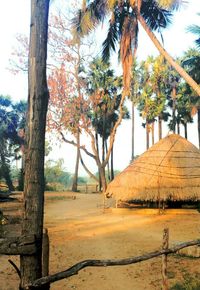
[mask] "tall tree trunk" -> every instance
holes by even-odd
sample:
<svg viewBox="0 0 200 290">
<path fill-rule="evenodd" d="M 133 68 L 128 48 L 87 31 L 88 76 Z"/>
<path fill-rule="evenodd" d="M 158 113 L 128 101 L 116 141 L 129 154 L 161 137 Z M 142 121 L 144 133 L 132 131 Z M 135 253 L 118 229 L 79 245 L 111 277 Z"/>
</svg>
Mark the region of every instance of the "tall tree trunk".
<svg viewBox="0 0 200 290">
<path fill-rule="evenodd" d="M 107 166 L 107 170 L 108 180 L 110 181 L 111 180 L 110 169 L 109 161 L 108 160 Z M 108 151 L 107 143 L 107 140 L 105 140 L 105 143 L 106 155 Z"/>
<path fill-rule="evenodd" d="M 160 141 L 162 138 L 162 120 L 160 116 L 158 116 L 158 137 Z"/>
<path fill-rule="evenodd" d="M 103 114 L 103 122 L 102 127 L 103 125 L 102 132 L 102 164 L 105 160 L 105 150 L 106 134 L 106 111 L 104 111 Z"/>
<path fill-rule="evenodd" d="M 154 145 L 155 141 L 155 137 L 154 134 L 155 136 L 154 124 L 156 123 L 152 122 L 152 145 Z"/>
<path fill-rule="evenodd" d="M 99 133 L 95 132 L 95 140 L 96 146 L 97 154 L 99 157 L 99 147 L 98 134 Z M 99 191 L 101 191 L 102 187 L 101 177 L 100 174 L 99 167 L 98 165 L 98 169 L 99 181 Z"/>
<path fill-rule="evenodd" d="M 77 192 L 78 182 L 78 172 L 79 168 L 80 152 L 80 135 L 79 128 L 77 128 L 76 140 L 77 144 L 77 152 L 76 159 L 75 170 L 73 178 L 72 189 L 73 192 Z"/>
<path fill-rule="evenodd" d="M 113 145 L 111 152 L 111 182 L 114 178 L 114 164 L 113 162 L 114 148 L 113 149 L 114 145 Z"/>
<path fill-rule="evenodd" d="M 81 153 L 80 151 L 80 160 L 83 167 L 90 177 L 91 178 L 95 180 L 97 182 L 99 182 L 99 178 L 96 177 L 88 168 L 85 164 L 82 158 Z"/>
<path fill-rule="evenodd" d="M 175 135 L 176 131 L 176 88 L 174 87 L 172 91 L 172 103 L 173 101 L 172 106 L 172 116 L 173 132 Z"/>
<path fill-rule="evenodd" d="M 104 162 L 105 158 L 105 139 L 103 135 L 102 137 L 102 164 Z"/>
<path fill-rule="evenodd" d="M 100 165 L 99 164 L 99 169 L 101 180 L 102 187 L 102 191 L 105 192 L 107 187 L 107 185 L 105 173 L 105 167 L 103 167 Z"/>
<path fill-rule="evenodd" d="M 199 97 L 200 95 L 200 87 L 187 73 L 179 64 L 175 62 L 175 61 L 168 53 L 163 47 L 156 37 L 155 35 L 148 26 L 146 22 L 142 16 L 138 11 L 137 13 L 137 17 L 141 25 L 147 34 L 158 50 L 169 63 L 180 75 L 190 86 L 197 94 Z"/>
<path fill-rule="evenodd" d="M 187 122 L 185 122 L 184 125 L 184 129 L 185 139 L 188 139 L 187 128 Z"/>
<path fill-rule="evenodd" d="M 177 134 L 180 135 L 180 124 L 181 123 L 177 122 Z"/>
<path fill-rule="evenodd" d="M 197 111 L 197 120 L 198 134 L 198 138 L 199 150 L 200 148 L 200 108 L 198 108 Z"/>
<path fill-rule="evenodd" d="M 149 147 L 149 124 L 147 120 L 146 121 L 146 148 L 148 151 Z"/>
<path fill-rule="evenodd" d="M 131 161 L 135 160 L 134 159 L 134 154 L 135 156 L 134 149 L 134 135 L 135 131 L 134 133 L 135 129 L 135 125 L 134 127 L 135 123 L 135 112 L 134 107 L 134 103 L 132 100 L 132 150 Z"/>
<path fill-rule="evenodd" d="M 48 30 L 48 22 L 49 0 L 31 0 L 31 15 L 30 36 L 29 59 L 29 81 L 28 104 L 28 109 L 25 142 L 25 174 L 24 197 L 24 217 L 22 223 L 22 235 L 35 235 L 38 242 L 38 250 L 36 254 L 30 255 L 21 255 L 20 260 L 21 281 L 20 286 L 21 289 L 26 289 L 27 284 L 42 276 L 42 258 L 42 243 L 43 223 L 44 201 L 44 162 L 45 136 L 46 116 L 49 96 L 48 91 L 46 77 L 47 40 Z M 46 289 L 43 286 L 41 289 Z"/>
</svg>

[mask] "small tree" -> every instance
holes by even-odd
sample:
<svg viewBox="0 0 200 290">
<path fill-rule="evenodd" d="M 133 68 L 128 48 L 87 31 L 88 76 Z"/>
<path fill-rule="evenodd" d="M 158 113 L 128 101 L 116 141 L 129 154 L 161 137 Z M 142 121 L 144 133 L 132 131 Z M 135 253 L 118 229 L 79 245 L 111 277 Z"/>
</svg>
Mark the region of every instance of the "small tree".
<svg viewBox="0 0 200 290">
<path fill-rule="evenodd" d="M 18 158 L 18 152 L 23 144 L 23 139 L 20 137 L 19 130 L 24 127 L 26 103 L 21 101 L 15 104 L 11 101 L 10 97 L 0 96 L 0 171 L 1 175 L 5 180 L 10 191 L 14 190 L 14 186 L 13 186 L 10 174 L 10 165 L 11 161 Z"/>
</svg>

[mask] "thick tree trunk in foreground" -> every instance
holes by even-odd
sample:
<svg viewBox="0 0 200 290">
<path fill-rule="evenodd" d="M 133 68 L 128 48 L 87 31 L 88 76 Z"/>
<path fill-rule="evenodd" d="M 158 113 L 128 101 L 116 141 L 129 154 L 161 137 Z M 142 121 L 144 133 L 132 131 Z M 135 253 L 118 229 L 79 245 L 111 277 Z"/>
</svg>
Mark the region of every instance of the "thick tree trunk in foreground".
<svg viewBox="0 0 200 290">
<path fill-rule="evenodd" d="M 47 40 L 49 3 L 49 0 L 31 0 L 31 14 L 30 37 L 29 64 L 29 83 L 28 108 L 26 132 L 25 143 L 25 174 L 24 197 L 24 203 L 25 211 L 22 226 L 22 234 L 27 235 L 34 234 L 37 239 L 37 253 L 29 256 L 21 255 L 20 259 L 21 279 L 21 289 L 26 289 L 26 285 L 32 282 L 42 276 L 41 262 L 42 254 L 43 213 L 44 201 L 44 158 L 45 136 L 46 115 L 48 103 L 48 91 L 46 77 Z M 43 287 L 42 289 L 47 289 Z"/>
<path fill-rule="evenodd" d="M 163 47 L 156 37 L 154 33 L 151 31 L 146 22 L 140 13 L 138 11 L 137 16 L 139 21 L 141 25 L 155 46 L 161 54 L 168 62 L 180 75 L 197 94 L 199 97 L 200 95 L 200 87 L 188 74 L 179 64 L 175 62 L 175 61 L 168 53 Z"/>
</svg>

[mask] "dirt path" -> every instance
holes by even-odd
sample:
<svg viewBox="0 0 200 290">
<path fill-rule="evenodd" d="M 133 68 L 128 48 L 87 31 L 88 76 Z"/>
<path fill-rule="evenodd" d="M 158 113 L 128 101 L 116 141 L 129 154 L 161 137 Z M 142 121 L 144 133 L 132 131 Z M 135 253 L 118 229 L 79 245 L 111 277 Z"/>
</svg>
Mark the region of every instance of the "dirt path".
<svg viewBox="0 0 200 290">
<path fill-rule="evenodd" d="M 45 226 L 49 229 L 50 243 L 50 259 L 51 273 L 63 270 L 82 260 L 89 259 L 122 258 L 139 255 L 155 250 L 161 247 L 162 239 L 162 232 L 165 227 L 169 227 L 170 233 L 170 240 L 178 242 L 185 241 L 198 238 L 200 230 L 200 215 L 195 211 L 171 211 L 170 214 L 158 215 L 153 211 L 143 212 L 145 211 L 121 210 L 112 210 L 108 209 L 104 212 L 102 206 L 102 197 L 98 194 L 76 194 L 76 197 L 71 193 L 63 194 L 47 194 L 45 210 Z M 152 260 L 129 266 L 100 268 L 88 268 L 83 270 L 78 274 L 68 279 L 52 284 L 51 289 L 56 290 L 66 289 L 91 290 L 145 290 L 143 289 L 156 290 L 161 289 L 161 259 L 157 258 Z M 199 259 L 187 259 L 170 257 L 169 262 L 169 281 L 170 285 L 174 284 L 176 280 L 180 280 L 186 275 L 191 275 L 196 276 L 200 275 L 199 264 Z M 9 266 L 0 266 L 0 290 L 6 290 L 17 289 L 17 284 L 18 279 L 15 273 Z M 0 265 L 5 265 L 7 260 L 5 257 L 0 257 Z M 9 276 L 9 282 L 6 281 Z"/>
</svg>

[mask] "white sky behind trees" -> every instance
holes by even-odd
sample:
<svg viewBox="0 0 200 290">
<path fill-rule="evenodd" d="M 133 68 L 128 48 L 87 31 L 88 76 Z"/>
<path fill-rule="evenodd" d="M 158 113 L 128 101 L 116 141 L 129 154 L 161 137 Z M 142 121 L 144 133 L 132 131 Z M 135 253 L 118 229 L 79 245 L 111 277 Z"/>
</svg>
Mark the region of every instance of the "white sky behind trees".
<svg viewBox="0 0 200 290">
<path fill-rule="evenodd" d="M 14 101 L 18 101 L 22 99 L 27 99 L 28 91 L 28 87 L 27 76 L 23 74 L 13 75 L 8 69 L 12 51 L 16 44 L 16 33 L 23 33 L 29 36 L 30 12 L 30 0 L 0 0 L 1 5 L 0 14 L 0 34 L 1 38 L 0 55 L 0 95 L 10 95 Z M 166 50 L 174 57 L 181 56 L 183 52 L 194 45 L 195 36 L 190 33 L 186 33 L 186 27 L 191 24 L 195 24 L 199 25 L 199 16 L 196 15 L 200 10 L 200 0 L 188 0 L 188 5 L 177 12 L 173 18 L 173 22 L 168 29 L 163 31 L 164 45 Z M 114 146 L 114 165 L 115 169 L 122 170 L 129 164 L 131 157 L 131 121 L 125 120 L 118 129 L 116 139 Z M 76 150 L 70 145 L 63 144 L 61 147 L 57 144 L 54 151 L 49 156 L 54 159 L 60 158 L 64 158 L 66 169 L 71 172 L 74 172 Z M 137 56 L 139 60 L 144 59 L 149 55 L 158 55 L 157 50 L 142 30 L 140 28 L 139 37 L 139 46 Z M 145 130 L 141 127 L 142 120 L 137 114 L 136 118 L 135 141 L 135 154 L 140 154 L 144 152 L 146 147 L 145 138 Z M 188 136 L 189 141 L 197 146 L 198 142 L 196 118 L 194 124 L 189 125 Z M 74 1 L 72 0 L 54 0 L 50 7 L 50 13 L 54 6 L 58 6 L 63 4 L 67 1 L 69 3 Z M 92 171 L 97 171 L 94 161 L 87 158 L 87 163 Z M 81 175 L 85 175 L 84 169 L 80 170 Z M 166 127 L 163 134 L 167 134 L 168 129 Z M 158 137 L 155 134 L 156 142 Z"/>
</svg>

